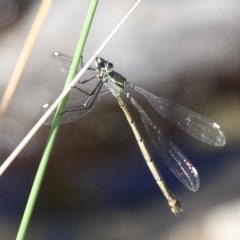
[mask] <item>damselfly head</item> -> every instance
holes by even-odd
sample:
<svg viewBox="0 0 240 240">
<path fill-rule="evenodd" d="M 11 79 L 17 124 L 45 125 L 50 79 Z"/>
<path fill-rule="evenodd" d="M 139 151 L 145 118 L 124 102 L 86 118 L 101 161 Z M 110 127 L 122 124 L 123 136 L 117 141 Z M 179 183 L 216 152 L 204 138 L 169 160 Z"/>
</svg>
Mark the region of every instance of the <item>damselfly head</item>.
<svg viewBox="0 0 240 240">
<path fill-rule="evenodd" d="M 103 72 L 104 72 L 108 73 L 112 71 L 114 66 L 113 65 L 111 62 L 109 62 L 103 58 L 99 57 L 97 57 L 95 61 L 95 63 L 97 67 L 98 71 Z"/>
</svg>

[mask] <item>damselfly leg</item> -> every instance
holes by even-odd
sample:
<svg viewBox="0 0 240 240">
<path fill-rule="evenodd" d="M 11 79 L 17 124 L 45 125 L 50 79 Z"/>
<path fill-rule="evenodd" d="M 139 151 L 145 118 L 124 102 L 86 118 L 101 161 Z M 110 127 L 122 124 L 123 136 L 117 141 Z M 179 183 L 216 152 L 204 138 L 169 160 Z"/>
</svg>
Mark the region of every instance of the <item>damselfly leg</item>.
<svg viewBox="0 0 240 240">
<path fill-rule="evenodd" d="M 105 94 L 109 93 L 109 89 L 104 85 L 102 79 L 97 77 L 97 73 L 95 68 L 89 68 L 83 76 L 83 78 L 79 80 L 77 84 L 73 87 L 69 94 L 67 103 L 65 109 L 61 114 L 61 123 L 63 124 L 71 122 L 83 117 L 93 110 L 100 100 Z M 54 56 L 55 59 L 58 59 L 60 62 L 61 69 L 64 69 L 64 72 L 68 70 L 72 59 L 67 55 L 59 53 L 55 53 Z M 47 120 L 44 124 L 48 125 L 52 124 L 53 119 L 55 114 L 55 111 Z M 42 113 L 46 112 L 51 104 L 44 104 L 42 109 Z"/>
</svg>

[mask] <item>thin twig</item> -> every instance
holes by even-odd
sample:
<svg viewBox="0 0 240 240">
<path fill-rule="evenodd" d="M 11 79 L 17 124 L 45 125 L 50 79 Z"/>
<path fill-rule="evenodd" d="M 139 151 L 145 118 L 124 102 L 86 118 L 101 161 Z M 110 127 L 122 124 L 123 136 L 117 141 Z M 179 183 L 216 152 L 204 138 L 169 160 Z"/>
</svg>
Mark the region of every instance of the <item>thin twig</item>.
<svg viewBox="0 0 240 240">
<path fill-rule="evenodd" d="M 5 112 L 8 107 L 15 92 L 20 81 L 22 75 L 27 63 L 39 33 L 44 20 L 49 9 L 51 4 L 51 0 L 43 0 L 40 6 L 27 38 L 23 47 L 20 55 L 12 75 L 8 85 L 3 95 L 0 105 L 0 120 L 1 120 Z"/>
</svg>

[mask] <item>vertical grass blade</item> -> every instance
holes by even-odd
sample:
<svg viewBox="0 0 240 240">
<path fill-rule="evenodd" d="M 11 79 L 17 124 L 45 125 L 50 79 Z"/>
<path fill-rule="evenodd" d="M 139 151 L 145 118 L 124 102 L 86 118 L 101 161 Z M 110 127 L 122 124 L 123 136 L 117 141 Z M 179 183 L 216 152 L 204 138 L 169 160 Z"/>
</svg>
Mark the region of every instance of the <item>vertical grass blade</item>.
<svg viewBox="0 0 240 240">
<path fill-rule="evenodd" d="M 22 219 L 16 239 L 17 240 L 23 240 L 25 236 L 30 220 L 33 210 L 38 194 L 45 172 L 51 152 L 56 138 L 60 123 L 61 117 L 58 113 L 63 111 L 67 100 L 66 96 L 61 103 L 60 103 L 55 116 L 44 151 L 38 170 L 36 174 L 28 200 Z M 90 4 L 83 28 L 75 53 L 73 60 L 65 85 L 66 87 L 71 82 L 75 75 L 79 64 L 89 31 L 92 22 L 98 2 L 98 0 L 92 0 Z"/>
</svg>

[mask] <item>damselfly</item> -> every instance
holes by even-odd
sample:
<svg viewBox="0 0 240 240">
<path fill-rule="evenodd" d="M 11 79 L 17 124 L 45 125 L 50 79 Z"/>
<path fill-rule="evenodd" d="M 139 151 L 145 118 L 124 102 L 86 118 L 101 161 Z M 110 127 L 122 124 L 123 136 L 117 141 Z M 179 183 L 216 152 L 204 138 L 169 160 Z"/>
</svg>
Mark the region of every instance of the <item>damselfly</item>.
<svg viewBox="0 0 240 240">
<path fill-rule="evenodd" d="M 82 80 L 81 78 L 71 91 L 67 103 L 65 110 L 61 114 L 61 123 L 67 123 L 78 119 L 89 113 L 97 104 L 102 96 L 110 92 L 116 99 L 119 105 L 124 113 L 133 132 L 143 156 L 156 182 L 166 198 L 171 209 L 174 214 L 178 214 L 183 209 L 181 201 L 173 194 L 169 190 L 150 153 L 142 135 L 137 126 L 133 116 L 129 110 L 128 102 L 136 109 L 139 114 L 143 124 L 153 143 L 162 158 L 171 171 L 185 187 L 194 192 L 198 190 L 200 182 L 197 170 L 184 154 L 180 151 L 178 147 L 165 136 L 162 131 L 150 118 L 140 105 L 134 98 L 130 92 L 135 92 L 143 96 L 157 112 L 167 119 L 177 127 L 193 137 L 208 144 L 219 147 L 224 146 L 226 142 L 224 134 L 219 125 L 206 117 L 174 103 L 166 99 L 156 96 L 150 92 L 133 84 L 128 82 L 122 75 L 113 70 L 113 64 L 98 56 L 95 61 L 96 66 L 88 69 Z M 64 54 L 54 52 L 54 56 L 67 64 L 71 62 L 71 58 Z M 43 105 L 43 112 L 48 108 L 49 104 Z M 50 117 L 45 124 L 51 124 L 52 118 Z"/>
</svg>

